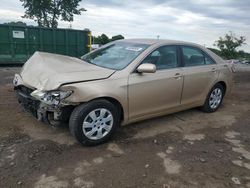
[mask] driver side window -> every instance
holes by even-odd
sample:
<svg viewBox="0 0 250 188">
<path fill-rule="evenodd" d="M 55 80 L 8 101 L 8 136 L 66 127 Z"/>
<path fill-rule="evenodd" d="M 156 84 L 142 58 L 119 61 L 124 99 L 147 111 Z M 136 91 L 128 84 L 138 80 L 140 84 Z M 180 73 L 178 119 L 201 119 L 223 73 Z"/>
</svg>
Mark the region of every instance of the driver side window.
<svg viewBox="0 0 250 188">
<path fill-rule="evenodd" d="M 177 59 L 177 51 L 176 46 L 164 46 L 159 48 L 154 51 L 144 59 L 142 63 L 148 63 L 155 64 L 157 70 L 165 69 L 174 68 L 178 66 Z"/>
</svg>

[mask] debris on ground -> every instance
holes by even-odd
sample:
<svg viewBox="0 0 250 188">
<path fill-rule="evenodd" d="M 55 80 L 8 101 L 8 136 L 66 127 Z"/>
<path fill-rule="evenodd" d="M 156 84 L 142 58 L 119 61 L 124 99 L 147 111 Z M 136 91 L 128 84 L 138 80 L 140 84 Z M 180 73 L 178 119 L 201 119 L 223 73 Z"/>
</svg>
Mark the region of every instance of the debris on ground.
<svg viewBox="0 0 250 188">
<path fill-rule="evenodd" d="M 232 177 L 231 180 L 232 180 L 234 184 L 239 185 L 241 184 L 239 179 L 236 177 Z"/>
</svg>

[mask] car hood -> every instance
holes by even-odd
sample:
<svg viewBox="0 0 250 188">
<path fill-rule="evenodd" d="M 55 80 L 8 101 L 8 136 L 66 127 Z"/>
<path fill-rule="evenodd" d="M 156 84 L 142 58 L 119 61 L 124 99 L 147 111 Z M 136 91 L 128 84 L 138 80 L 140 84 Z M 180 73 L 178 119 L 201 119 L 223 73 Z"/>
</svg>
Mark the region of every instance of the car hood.
<svg viewBox="0 0 250 188">
<path fill-rule="evenodd" d="M 89 81 L 103 79 L 107 78 L 112 75 L 115 71 L 87 63 L 77 58 L 67 56 L 48 53 L 42 52 L 35 52 L 33 56 L 25 63 L 20 74 L 24 83 L 33 88 L 46 91 L 53 90 L 57 89 L 60 85 L 69 83 Z"/>
</svg>

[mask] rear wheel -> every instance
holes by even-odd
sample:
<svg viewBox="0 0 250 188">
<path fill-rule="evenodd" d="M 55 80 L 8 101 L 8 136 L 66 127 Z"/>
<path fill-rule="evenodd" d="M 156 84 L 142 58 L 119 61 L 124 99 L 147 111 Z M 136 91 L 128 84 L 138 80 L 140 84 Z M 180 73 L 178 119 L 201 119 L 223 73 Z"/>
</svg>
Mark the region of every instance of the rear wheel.
<svg viewBox="0 0 250 188">
<path fill-rule="evenodd" d="M 106 100 L 96 100 L 88 103 L 83 104 L 75 108 L 71 115 L 69 124 L 70 132 L 75 136 L 78 141 L 84 145 L 97 145 L 102 143 L 108 140 L 112 136 L 119 124 L 119 114 L 117 109 L 115 105 L 110 102 Z"/>
<path fill-rule="evenodd" d="M 225 90 L 223 86 L 219 83 L 215 85 L 210 91 L 202 108 L 203 111 L 211 113 L 211 112 L 215 112 L 220 106 L 223 100 L 224 94 L 225 94 Z"/>
</svg>

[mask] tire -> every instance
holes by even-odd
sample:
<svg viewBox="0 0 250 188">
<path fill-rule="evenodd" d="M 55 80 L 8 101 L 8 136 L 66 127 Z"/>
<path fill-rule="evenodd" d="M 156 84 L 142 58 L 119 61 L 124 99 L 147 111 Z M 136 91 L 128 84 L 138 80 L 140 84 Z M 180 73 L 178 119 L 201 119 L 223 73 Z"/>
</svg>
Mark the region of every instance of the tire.
<svg viewBox="0 0 250 188">
<path fill-rule="evenodd" d="M 119 111 L 115 105 L 110 102 L 106 100 L 95 100 L 90 102 L 77 106 L 73 111 L 70 117 L 69 124 L 69 128 L 72 135 L 82 144 L 88 146 L 92 146 L 100 144 L 105 142 L 110 139 L 119 125 L 120 119 Z"/>
<path fill-rule="evenodd" d="M 225 89 L 221 84 L 217 83 L 210 91 L 208 94 L 205 102 L 201 109 L 202 109 L 202 111 L 209 113 L 215 112 L 220 106 L 222 104 L 225 93 Z M 214 96 L 217 99 L 213 101 L 212 97 L 213 99 Z"/>
</svg>

